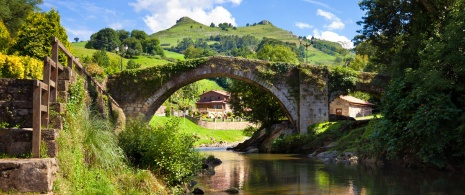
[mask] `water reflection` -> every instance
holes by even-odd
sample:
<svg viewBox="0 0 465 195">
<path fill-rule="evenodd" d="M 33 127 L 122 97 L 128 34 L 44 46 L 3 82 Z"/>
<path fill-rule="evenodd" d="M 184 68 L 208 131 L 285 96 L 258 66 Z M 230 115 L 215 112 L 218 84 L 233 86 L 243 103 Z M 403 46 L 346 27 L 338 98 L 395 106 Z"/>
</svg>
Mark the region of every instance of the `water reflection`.
<svg viewBox="0 0 465 195">
<path fill-rule="evenodd" d="M 291 195 L 308 194 L 354 194 L 358 195 L 373 194 L 465 194 L 464 178 L 455 174 L 417 170 L 391 169 L 380 169 L 371 167 L 340 164 L 326 164 L 309 159 L 301 158 L 297 155 L 279 154 L 250 154 L 244 155 L 222 150 L 201 150 L 207 155 L 212 154 L 224 162 L 215 168 L 216 175 L 197 177 L 201 187 L 208 194 L 228 194 L 222 191 L 232 187 L 239 188 L 241 194 L 252 194 L 256 195 L 267 194 L 287 194 Z"/>
</svg>

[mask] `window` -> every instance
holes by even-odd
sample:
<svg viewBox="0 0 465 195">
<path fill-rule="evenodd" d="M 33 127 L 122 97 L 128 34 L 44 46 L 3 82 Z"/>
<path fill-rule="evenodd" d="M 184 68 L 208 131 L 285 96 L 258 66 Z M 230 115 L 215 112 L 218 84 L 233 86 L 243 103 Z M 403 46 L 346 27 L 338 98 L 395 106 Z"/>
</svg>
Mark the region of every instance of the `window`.
<svg viewBox="0 0 465 195">
<path fill-rule="evenodd" d="M 218 96 L 218 99 L 220 99 L 220 96 Z"/>
<path fill-rule="evenodd" d="M 203 98 L 206 99 L 206 97 Z"/>
</svg>

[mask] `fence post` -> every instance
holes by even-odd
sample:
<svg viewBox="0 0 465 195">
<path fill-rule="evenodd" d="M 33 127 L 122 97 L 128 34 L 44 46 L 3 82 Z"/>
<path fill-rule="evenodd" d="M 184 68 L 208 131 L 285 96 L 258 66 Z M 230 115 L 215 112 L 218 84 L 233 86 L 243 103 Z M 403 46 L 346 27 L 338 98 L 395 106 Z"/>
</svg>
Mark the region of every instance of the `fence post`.
<svg viewBox="0 0 465 195">
<path fill-rule="evenodd" d="M 40 154 L 41 134 L 41 114 L 42 116 L 41 109 L 41 94 L 42 90 L 40 81 L 36 80 L 34 83 L 33 90 L 33 125 L 32 146 L 32 156 L 35 158 L 40 158 Z"/>
</svg>

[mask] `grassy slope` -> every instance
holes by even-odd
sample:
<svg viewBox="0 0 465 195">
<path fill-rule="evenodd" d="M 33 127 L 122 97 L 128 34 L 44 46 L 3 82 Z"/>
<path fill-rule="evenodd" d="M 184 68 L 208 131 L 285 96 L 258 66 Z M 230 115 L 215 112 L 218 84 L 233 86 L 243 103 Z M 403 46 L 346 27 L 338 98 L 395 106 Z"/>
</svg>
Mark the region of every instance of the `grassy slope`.
<svg viewBox="0 0 465 195">
<path fill-rule="evenodd" d="M 274 38 L 286 42 L 290 42 L 299 45 L 299 41 L 297 36 L 292 34 L 292 32 L 281 29 L 271 24 L 265 25 L 260 25 L 245 27 L 237 27 L 237 31 L 229 28 L 227 32 L 218 27 L 214 28 L 201 24 L 191 19 L 188 18 L 166 30 L 160 31 L 151 35 L 160 39 L 161 44 L 170 44 L 166 47 L 176 46 L 178 42 L 185 38 L 197 39 L 202 38 L 207 39 L 211 36 L 222 35 L 235 35 L 239 36 L 250 35 L 254 36 L 261 40 L 263 37 Z M 312 47 L 308 47 L 307 62 L 311 64 L 330 65 L 338 65 L 333 61 L 338 57 L 344 58 L 338 54 L 331 56 Z M 331 42 L 321 40 L 317 40 L 330 44 Z M 214 43 L 213 41 L 208 43 Z M 354 54 L 348 54 L 352 56 Z"/>
<path fill-rule="evenodd" d="M 138 63 L 142 64 L 142 67 L 147 67 L 159 65 L 163 65 L 167 63 L 169 63 L 169 61 L 163 59 L 159 59 L 149 56 L 138 56 L 132 59 Z M 73 51 L 74 56 L 82 58 L 86 56 L 92 57 L 91 56 L 98 50 L 92 49 L 88 49 L 84 47 L 87 42 L 78 42 L 76 43 L 72 43 Z M 167 58 L 170 58 L 182 60 L 184 59 L 184 55 L 173 52 L 167 51 L 165 49 L 165 54 Z M 121 59 L 120 56 L 115 53 L 111 52 L 107 52 L 110 58 L 117 58 Z M 123 64 L 127 64 L 127 63 L 130 59 L 122 58 Z"/>
<path fill-rule="evenodd" d="M 199 139 L 195 145 L 198 146 L 202 144 L 213 144 L 212 137 L 217 143 L 221 141 L 230 143 L 232 142 L 243 141 L 246 137 L 243 135 L 242 130 L 214 130 L 206 129 L 197 125 L 190 120 L 181 118 L 177 118 L 177 120 L 181 120 L 179 126 L 180 132 L 185 133 L 191 135 L 195 135 L 199 137 Z M 174 117 L 154 116 L 150 122 L 151 125 L 156 127 L 158 126 L 162 126 Z"/>
</svg>

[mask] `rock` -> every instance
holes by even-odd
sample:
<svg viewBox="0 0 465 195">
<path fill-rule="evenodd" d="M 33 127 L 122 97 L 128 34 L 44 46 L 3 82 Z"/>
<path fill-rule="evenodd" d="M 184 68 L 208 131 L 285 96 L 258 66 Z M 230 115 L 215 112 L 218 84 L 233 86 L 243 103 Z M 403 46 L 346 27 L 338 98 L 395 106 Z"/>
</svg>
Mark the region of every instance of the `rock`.
<svg viewBox="0 0 465 195">
<path fill-rule="evenodd" d="M 52 191 L 53 183 L 57 169 L 57 161 L 53 158 L 43 158 L 39 159 L 0 159 L 0 191 L 4 192 L 8 192 L 12 191 L 22 193 L 34 192 L 35 193 L 47 193 Z"/>
<path fill-rule="evenodd" d="M 325 151 L 327 152 L 323 152 L 316 155 L 315 157 L 321 159 L 333 159 L 337 157 L 337 152 L 335 151 Z"/>
<path fill-rule="evenodd" d="M 195 188 L 192 192 L 194 194 L 205 194 L 204 191 L 199 188 Z"/>
<path fill-rule="evenodd" d="M 211 155 L 212 156 L 210 156 L 206 159 L 204 161 L 205 164 L 212 166 L 216 166 L 222 164 L 222 161 L 220 159 L 216 158 L 215 157 Z"/>
<path fill-rule="evenodd" d="M 336 159 L 335 158 L 336 162 L 341 163 L 348 163 L 353 164 L 358 163 L 358 157 L 352 152 L 347 152 L 340 154 Z"/>
<path fill-rule="evenodd" d="M 230 188 L 224 191 L 230 194 L 238 194 L 239 193 L 239 189 L 235 188 Z"/>
<path fill-rule="evenodd" d="M 252 148 L 248 150 L 243 154 L 245 154 L 258 153 L 259 151 L 259 149 L 257 148 Z"/>
</svg>

